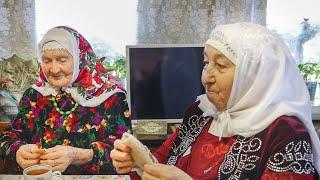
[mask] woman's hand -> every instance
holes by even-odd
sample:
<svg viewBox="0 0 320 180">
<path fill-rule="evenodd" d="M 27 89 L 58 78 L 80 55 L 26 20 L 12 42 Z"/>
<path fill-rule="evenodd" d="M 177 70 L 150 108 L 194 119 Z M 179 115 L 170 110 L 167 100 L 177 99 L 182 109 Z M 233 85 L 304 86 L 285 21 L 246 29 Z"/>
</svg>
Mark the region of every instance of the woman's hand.
<svg viewBox="0 0 320 180">
<path fill-rule="evenodd" d="M 41 156 L 40 157 L 40 164 L 46 164 L 52 166 L 54 171 L 57 171 L 64 172 L 67 167 L 71 164 L 72 164 L 75 159 L 76 159 L 77 153 L 78 148 L 77 148 L 70 146 L 66 146 L 58 145 L 54 147 L 46 149 L 46 154 Z"/>
<path fill-rule="evenodd" d="M 134 166 L 134 161 L 131 155 L 131 149 L 127 146 L 122 143 L 121 142 L 121 141 L 117 139 L 114 143 L 114 149 L 111 151 L 110 156 L 113 162 L 113 165 L 116 169 L 117 173 L 122 174 L 130 172 L 131 170 Z"/>
<path fill-rule="evenodd" d="M 23 145 L 17 150 L 16 155 L 16 160 L 19 165 L 22 169 L 24 169 L 30 166 L 38 164 L 40 159 L 40 154 L 36 153 L 35 151 L 39 149 L 37 145 L 35 144 L 25 144 L 27 145 Z"/>
<path fill-rule="evenodd" d="M 142 176 L 140 177 L 144 180 L 154 180 L 158 179 L 165 180 L 192 180 L 192 178 L 187 174 L 183 171 L 175 166 L 171 166 L 162 164 L 155 164 L 151 165 L 149 164 L 145 164 L 143 170 L 144 170 Z"/>
</svg>

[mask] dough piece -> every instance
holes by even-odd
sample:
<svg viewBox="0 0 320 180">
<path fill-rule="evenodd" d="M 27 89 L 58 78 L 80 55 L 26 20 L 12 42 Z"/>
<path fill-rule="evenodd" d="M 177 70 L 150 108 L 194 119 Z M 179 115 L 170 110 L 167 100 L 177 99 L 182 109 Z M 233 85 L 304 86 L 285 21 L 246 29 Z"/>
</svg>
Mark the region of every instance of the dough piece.
<svg viewBox="0 0 320 180">
<path fill-rule="evenodd" d="M 122 136 L 121 140 L 123 144 L 124 144 L 130 147 L 132 152 L 131 153 L 132 157 L 134 160 L 137 166 L 141 168 L 142 169 L 145 163 L 146 164 L 153 164 L 154 162 L 151 154 L 149 150 L 137 139 L 132 135 L 128 133 L 125 132 Z"/>
<path fill-rule="evenodd" d="M 46 154 L 46 150 L 44 149 L 38 149 L 33 152 L 37 153 L 41 155 L 45 155 Z"/>
</svg>

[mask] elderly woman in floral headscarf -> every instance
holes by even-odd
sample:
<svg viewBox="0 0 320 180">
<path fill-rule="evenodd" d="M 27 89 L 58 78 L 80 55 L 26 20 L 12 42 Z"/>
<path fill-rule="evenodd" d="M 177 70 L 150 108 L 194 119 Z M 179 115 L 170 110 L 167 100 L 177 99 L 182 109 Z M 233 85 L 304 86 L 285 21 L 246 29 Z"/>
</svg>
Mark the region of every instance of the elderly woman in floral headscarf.
<svg viewBox="0 0 320 180">
<path fill-rule="evenodd" d="M 142 179 L 227 179 L 313 179 L 320 170 L 320 142 L 312 123 L 310 99 L 308 91 L 292 56 L 284 43 L 263 26 L 246 23 L 237 23 L 233 24 L 217 26 L 206 43 L 204 53 L 204 66 L 202 76 L 202 81 L 207 93 L 199 96 L 197 101 L 192 104 L 185 114 L 183 122 L 177 130 L 153 155 L 161 163 L 152 165 L 144 165 Z M 119 173 L 126 173 L 131 170 L 134 163 L 130 153 L 130 149 L 119 141 L 115 141 L 115 148 L 111 153 L 111 157 L 116 168 Z"/>
<path fill-rule="evenodd" d="M 52 166 L 53 170 L 57 170 L 67 174 L 112 174 L 116 173 L 110 159 L 109 154 L 116 139 L 121 138 L 122 134 L 131 130 L 130 116 L 125 92 L 114 76 L 109 74 L 103 66 L 101 61 L 96 58 L 91 46 L 83 36 L 69 27 L 62 26 L 53 28 L 46 33 L 39 45 L 39 54 L 41 62 L 40 75 L 41 80 L 25 91 L 19 105 L 19 112 L 15 120 L 10 122 L 10 126 L 0 137 L 0 154 L 6 165 L 6 173 L 21 173 L 24 168 L 38 164 L 47 164 Z M 38 149 L 46 149 L 42 151 Z"/>
</svg>

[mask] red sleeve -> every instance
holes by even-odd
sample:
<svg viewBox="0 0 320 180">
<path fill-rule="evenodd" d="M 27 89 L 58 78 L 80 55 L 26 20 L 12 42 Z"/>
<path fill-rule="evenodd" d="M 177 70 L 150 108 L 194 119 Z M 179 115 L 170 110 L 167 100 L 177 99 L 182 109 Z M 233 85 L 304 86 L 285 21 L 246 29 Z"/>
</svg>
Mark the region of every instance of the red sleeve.
<svg viewBox="0 0 320 180">
<path fill-rule="evenodd" d="M 173 143 L 175 140 L 179 132 L 179 131 L 178 127 L 175 132 L 171 135 L 170 136 L 154 153 L 153 154 L 157 159 L 159 162 L 160 163 L 166 164 L 165 163 L 167 162 L 169 153 Z"/>
<path fill-rule="evenodd" d="M 261 176 L 265 179 L 314 179 L 316 171 L 313 164 L 312 143 L 308 132 L 304 125 L 301 121 L 296 118 L 287 116 L 283 116 L 276 121 L 272 125 L 274 130 L 270 132 L 272 140 L 271 145 L 269 149 L 270 154 L 267 160 L 264 172 Z"/>
<path fill-rule="evenodd" d="M 267 169 L 266 169 L 262 175 L 261 180 L 314 180 L 314 175 L 313 173 L 309 174 L 299 174 L 291 172 L 284 172 L 280 173 L 271 171 Z"/>
</svg>

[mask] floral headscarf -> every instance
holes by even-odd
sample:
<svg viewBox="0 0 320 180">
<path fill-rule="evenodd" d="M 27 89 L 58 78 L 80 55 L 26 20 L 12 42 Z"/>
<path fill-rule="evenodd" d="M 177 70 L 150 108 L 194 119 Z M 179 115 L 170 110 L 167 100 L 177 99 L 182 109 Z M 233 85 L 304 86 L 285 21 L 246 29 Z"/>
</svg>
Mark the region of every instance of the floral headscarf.
<svg viewBox="0 0 320 180">
<path fill-rule="evenodd" d="M 108 73 L 102 64 L 102 60 L 98 59 L 88 41 L 79 33 L 74 29 L 64 26 L 59 26 L 49 30 L 44 36 L 38 47 L 39 49 L 39 57 L 42 62 L 41 55 L 42 48 L 45 44 L 52 41 L 59 44 L 73 56 L 74 64 L 72 83 L 71 87 L 62 87 L 61 89 L 66 92 L 71 94 L 71 95 L 76 102 L 83 106 L 90 107 L 94 107 L 100 104 L 116 92 L 125 92 L 121 85 L 117 80 L 117 78 Z M 45 96 L 51 95 L 55 96 L 59 93 L 59 88 L 51 86 L 48 82 L 41 67 L 40 68 L 40 80 L 31 87 L 40 93 Z"/>
</svg>

